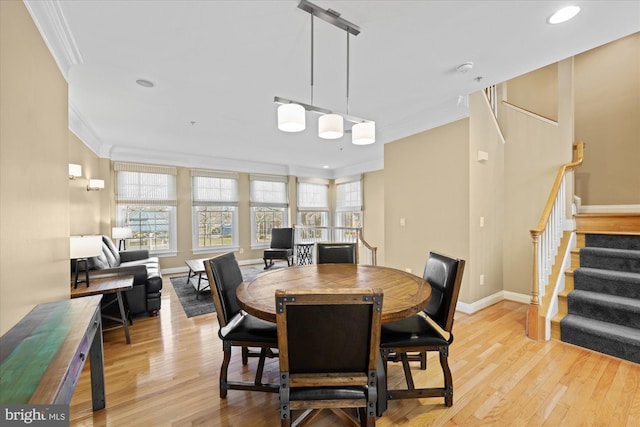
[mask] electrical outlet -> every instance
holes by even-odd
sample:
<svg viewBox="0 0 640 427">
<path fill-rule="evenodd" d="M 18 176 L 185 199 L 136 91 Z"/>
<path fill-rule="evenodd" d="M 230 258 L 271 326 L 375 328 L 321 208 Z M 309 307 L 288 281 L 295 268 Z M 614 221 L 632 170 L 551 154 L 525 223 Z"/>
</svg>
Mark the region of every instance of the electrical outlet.
<svg viewBox="0 0 640 427">
<path fill-rule="evenodd" d="M 481 274 L 479 279 L 479 283 L 480 285 L 484 285 L 485 283 L 485 278 L 484 274 Z"/>
<path fill-rule="evenodd" d="M 244 253 L 244 249 L 243 248 L 239 248 L 239 254 L 243 254 Z"/>
<path fill-rule="evenodd" d="M 405 218 L 400 218 L 400 226 L 402 227 L 406 226 L 406 222 Z"/>
</svg>

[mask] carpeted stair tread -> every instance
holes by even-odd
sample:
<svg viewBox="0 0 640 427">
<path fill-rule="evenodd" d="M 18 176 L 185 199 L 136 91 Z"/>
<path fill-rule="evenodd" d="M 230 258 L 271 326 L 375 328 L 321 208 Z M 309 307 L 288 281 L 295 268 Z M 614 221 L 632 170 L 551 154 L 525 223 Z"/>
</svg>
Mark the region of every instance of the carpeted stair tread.
<svg viewBox="0 0 640 427">
<path fill-rule="evenodd" d="M 581 290 L 574 290 L 567 295 L 568 309 L 569 313 L 607 322 L 614 324 L 627 326 L 640 329 L 640 299 L 635 299 L 600 293 Z"/>
<path fill-rule="evenodd" d="M 590 247 L 597 247 L 612 248 L 636 250 L 640 250 L 640 235 L 618 235 L 596 234 L 585 234 L 585 246 Z"/>
<path fill-rule="evenodd" d="M 620 296 L 630 298 L 635 298 L 640 300 L 640 273 L 634 273 L 610 270 L 597 269 L 586 267 L 581 267 L 573 270 L 574 289 L 596 292 Z"/>
<path fill-rule="evenodd" d="M 596 351 L 631 361 L 636 363 L 640 363 L 640 329 L 617 325 L 610 323 L 569 314 L 560 321 L 561 337 L 562 341 L 581 346 Z"/>
<path fill-rule="evenodd" d="M 588 247 L 580 248 L 580 267 L 585 267 L 609 270 L 616 270 L 636 273 L 640 273 L 640 250 L 634 250 L 607 248 Z"/>
</svg>

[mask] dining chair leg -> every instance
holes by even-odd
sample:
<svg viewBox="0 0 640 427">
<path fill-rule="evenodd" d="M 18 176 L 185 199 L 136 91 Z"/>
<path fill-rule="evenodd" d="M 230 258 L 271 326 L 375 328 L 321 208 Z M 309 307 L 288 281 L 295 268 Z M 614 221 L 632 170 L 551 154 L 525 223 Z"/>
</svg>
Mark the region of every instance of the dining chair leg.
<svg viewBox="0 0 640 427">
<path fill-rule="evenodd" d="M 231 357 L 231 343 L 223 340 L 223 351 L 224 355 L 220 373 L 220 379 L 219 383 L 220 393 L 220 398 L 226 398 L 227 394 L 228 385 L 227 380 L 228 369 Z"/>
<path fill-rule="evenodd" d="M 442 368 L 444 379 L 444 388 L 443 393 L 445 401 L 445 405 L 449 407 L 453 405 L 453 384 L 452 375 L 448 363 L 448 346 L 443 346 L 438 348 L 439 352 L 440 363 Z"/>
<path fill-rule="evenodd" d="M 248 364 L 249 348 L 245 346 L 243 346 L 242 349 L 242 363 L 243 365 L 247 365 Z"/>
<path fill-rule="evenodd" d="M 267 350 L 266 348 L 262 348 L 260 352 L 258 367 L 257 367 L 255 379 L 254 384 L 257 386 L 262 385 L 262 381 L 261 383 L 264 368 Z"/>
<path fill-rule="evenodd" d="M 413 391 L 415 388 L 411 372 L 407 354 L 403 352 L 400 355 L 407 384 L 409 390 Z"/>
</svg>

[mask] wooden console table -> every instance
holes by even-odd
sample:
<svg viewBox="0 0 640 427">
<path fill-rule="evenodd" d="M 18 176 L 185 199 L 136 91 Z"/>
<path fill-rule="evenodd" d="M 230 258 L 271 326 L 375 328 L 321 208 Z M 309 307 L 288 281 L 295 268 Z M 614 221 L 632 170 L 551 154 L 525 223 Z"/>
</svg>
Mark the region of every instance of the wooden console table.
<svg viewBox="0 0 640 427">
<path fill-rule="evenodd" d="M 4 335 L 0 339 L 0 404 L 69 404 L 88 354 L 90 358 L 92 397 L 94 411 L 105 408 L 105 402 L 103 347 L 100 308 L 101 295 L 84 298 L 47 303 L 38 305 Z"/>
<path fill-rule="evenodd" d="M 104 313 L 102 315 L 103 318 L 114 321 L 123 326 L 125 335 L 126 343 L 130 345 L 130 335 L 128 327 L 128 317 L 124 305 L 122 292 L 133 288 L 134 277 L 130 275 L 125 276 L 110 276 L 96 277 L 91 280 L 89 287 L 71 287 L 71 299 L 75 298 L 112 293 L 116 293 L 116 299 L 103 306 L 103 310 L 112 303 L 117 301 L 119 307 L 120 315 L 119 319 Z"/>
</svg>

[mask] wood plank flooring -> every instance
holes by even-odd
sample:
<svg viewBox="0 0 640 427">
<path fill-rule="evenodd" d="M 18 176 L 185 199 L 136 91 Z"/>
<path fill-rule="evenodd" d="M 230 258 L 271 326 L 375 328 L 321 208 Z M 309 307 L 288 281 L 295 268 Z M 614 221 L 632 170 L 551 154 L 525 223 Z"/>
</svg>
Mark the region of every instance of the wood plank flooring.
<svg viewBox="0 0 640 427">
<path fill-rule="evenodd" d="M 472 315 L 457 313 L 449 359 L 454 379 L 454 406 L 446 408 L 442 399 L 430 398 L 389 402 L 389 409 L 376 423 L 380 426 L 640 426 L 640 365 L 556 341 L 536 342 L 525 337 L 524 327 L 527 305 L 504 301 Z M 130 329 L 132 343 L 126 346 L 122 329 L 104 332 L 105 377 L 107 408 L 94 413 L 91 409 L 90 375 L 87 362 L 70 406 L 71 426 L 279 426 L 278 395 L 230 390 L 226 400 L 219 399 L 218 382 L 222 351 L 215 314 L 186 318 L 168 277 L 165 276 L 160 316 L 153 318 L 137 318 Z M 422 372 L 416 366 L 413 372 L 416 384 L 441 383 L 442 375 L 437 358 L 434 354 L 429 356 L 429 368 Z M 234 350 L 228 377 L 252 380 L 257 361 L 251 358 L 248 367 L 242 367 L 239 353 Z M 313 426 L 344 425 L 336 416 L 324 410 L 314 421 Z M 404 383 L 400 364 L 389 364 L 389 384 L 391 388 Z M 278 370 L 277 360 L 267 361 L 264 379 L 275 383 Z"/>
</svg>

